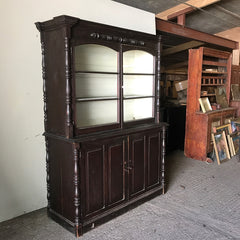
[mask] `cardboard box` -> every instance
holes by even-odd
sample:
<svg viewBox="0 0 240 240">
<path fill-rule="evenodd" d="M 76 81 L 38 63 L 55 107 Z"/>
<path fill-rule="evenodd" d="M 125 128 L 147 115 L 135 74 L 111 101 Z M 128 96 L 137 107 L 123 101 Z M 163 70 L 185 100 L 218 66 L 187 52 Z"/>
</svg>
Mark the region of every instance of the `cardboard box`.
<svg viewBox="0 0 240 240">
<path fill-rule="evenodd" d="M 188 81 L 189 80 L 184 80 L 186 81 L 182 81 L 175 84 L 176 91 L 181 91 L 185 89 L 187 89 Z"/>
</svg>

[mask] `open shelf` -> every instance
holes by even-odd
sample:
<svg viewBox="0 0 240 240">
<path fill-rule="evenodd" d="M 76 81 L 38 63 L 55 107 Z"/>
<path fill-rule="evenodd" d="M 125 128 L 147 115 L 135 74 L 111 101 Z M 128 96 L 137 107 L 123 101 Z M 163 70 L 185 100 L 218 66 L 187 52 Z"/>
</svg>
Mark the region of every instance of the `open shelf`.
<svg viewBox="0 0 240 240">
<path fill-rule="evenodd" d="M 111 72 L 97 71 L 75 71 L 75 73 L 77 73 L 82 74 L 80 73 L 84 74 L 88 74 L 86 73 L 93 74 L 110 74 L 115 75 L 113 74 L 118 74 L 118 72 Z"/>
<path fill-rule="evenodd" d="M 200 86 L 224 86 L 224 84 L 203 84 Z"/>
<path fill-rule="evenodd" d="M 218 66 L 228 67 L 227 66 L 227 64 L 223 62 L 219 62 L 213 61 L 203 60 L 203 65 Z"/>
<path fill-rule="evenodd" d="M 202 71 L 202 73 L 211 74 L 220 74 L 225 75 L 229 73 L 225 72 L 213 71 L 209 71 L 205 70 L 206 71 Z"/>
<path fill-rule="evenodd" d="M 154 76 L 154 74 L 152 73 L 123 73 L 123 75 L 132 75 L 135 76 L 133 75 L 140 76 Z"/>
<path fill-rule="evenodd" d="M 224 77 L 218 76 L 220 77 L 212 76 L 202 76 L 201 85 L 204 86 L 204 85 L 207 86 L 215 86 L 224 85 L 226 80 L 226 78 Z"/>
</svg>

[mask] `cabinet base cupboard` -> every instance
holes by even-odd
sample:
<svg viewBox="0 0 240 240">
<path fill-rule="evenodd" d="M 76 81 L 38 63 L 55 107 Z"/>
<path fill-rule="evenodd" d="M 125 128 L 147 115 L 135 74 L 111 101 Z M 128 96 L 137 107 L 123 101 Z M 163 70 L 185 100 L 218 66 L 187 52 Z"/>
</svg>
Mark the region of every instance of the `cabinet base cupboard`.
<svg viewBox="0 0 240 240">
<path fill-rule="evenodd" d="M 160 122 L 159 100 L 160 84 L 160 50 L 161 38 L 157 36 L 90 22 L 67 16 L 59 16 L 52 20 L 35 24 L 41 34 L 43 89 L 46 156 L 48 214 L 53 219 L 78 236 L 82 235 L 84 231 L 92 228 L 96 225 L 160 193 L 164 193 L 165 185 L 165 139 L 167 124 Z"/>
<path fill-rule="evenodd" d="M 66 227 L 78 236 L 82 235 L 83 231 L 89 229 L 105 220 L 114 213 L 120 213 L 120 210 L 138 201 L 158 193 L 164 193 L 164 175 L 165 171 L 164 166 L 164 157 L 165 125 L 155 127 L 147 128 L 140 130 L 132 129 L 123 133 L 116 132 L 109 137 L 96 136 L 92 137 L 81 138 L 77 140 L 68 140 L 59 138 L 45 134 L 46 138 L 47 153 L 48 203 L 48 214 L 55 220 Z"/>
</svg>

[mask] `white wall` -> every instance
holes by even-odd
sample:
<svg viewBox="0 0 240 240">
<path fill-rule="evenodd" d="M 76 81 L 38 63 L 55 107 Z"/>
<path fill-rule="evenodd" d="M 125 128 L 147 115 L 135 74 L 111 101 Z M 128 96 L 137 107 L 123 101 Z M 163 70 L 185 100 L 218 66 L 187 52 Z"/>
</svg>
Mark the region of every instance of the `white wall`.
<svg viewBox="0 0 240 240">
<path fill-rule="evenodd" d="M 150 33 L 155 33 L 155 15 L 108 0 L 44 0 L 40 1 L 30 0 L 24 0 L 20 1 L 12 0 L 1 0 L 0 3 L 0 44 L 1 48 L 0 61 L 0 111 L 1 115 L 0 148 L 0 222 L 17 216 L 46 206 L 45 155 L 45 143 L 42 135 L 43 131 L 43 114 L 42 83 L 40 37 L 34 23 L 38 21 L 43 21 L 51 19 L 55 16 L 64 14 L 73 16 L 88 20 Z"/>
</svg>

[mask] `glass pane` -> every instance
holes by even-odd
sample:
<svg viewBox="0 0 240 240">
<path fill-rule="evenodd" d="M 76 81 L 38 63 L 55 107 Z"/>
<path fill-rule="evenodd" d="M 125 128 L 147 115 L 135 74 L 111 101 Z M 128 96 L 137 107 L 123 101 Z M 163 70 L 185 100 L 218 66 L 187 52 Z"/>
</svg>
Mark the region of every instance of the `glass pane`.
<svg viewBox="0 0 240 240">
<path fill-rule="evenodd" d="M 123 79 L 123 81 L 124 89 L 123 87 L 124 97 L 131 96 L 150 96 L 154 95 L 153 92 L 153 76 L 141 76 L 125 75 Z"/>
<path fill-rule="evenodd" d="M 117 123 L 118 120 L 117 115 L 117 106 L 118 101 L 116 100 L 109 100 L 107 101 L 98 101 L 82 102 L 78 102 L 76 105 L 76 115 L 77 127 L 86 127 L 90 126 L 106 124 L 113 123 Z"/>
<path fill-rule="evenodd" d="M 117 72 L 117 52 L 114 50 L 110 48 L 103 46 L 95 44 L 84 44 L 86 45 L 81 45 L 77 46 L 74 48 L 75 54 L 75 71 L 91 71 L 110 72 Z"/>
<path fill-rule="evenodd" d="M 153 55 L 141 50 L 129 50 L 131 51 L 124 52 L 123 55 L 123 72 L 126 73 L 148 73 L 153 74 L 154 72 L 154 59 Z"/>
<path fill-rule="evenodd" d="M 76 89 L 76 97 L 79 98 L 86 98 L 91 97 L 89 98 L 98 97 L 117 97 L 117 74 L 102 74 L 82 73 L 77 73 L 76 75 L 75 73 Z"/>
<path fill-rule="evenodd" d="M 153 98 L 145 98 L 141 99 L 134 99 L 124 100 L 124 121 L 131 121 L 141 119 L 154 117 L 152 109 L 153 109 Z"/>
</svg>

